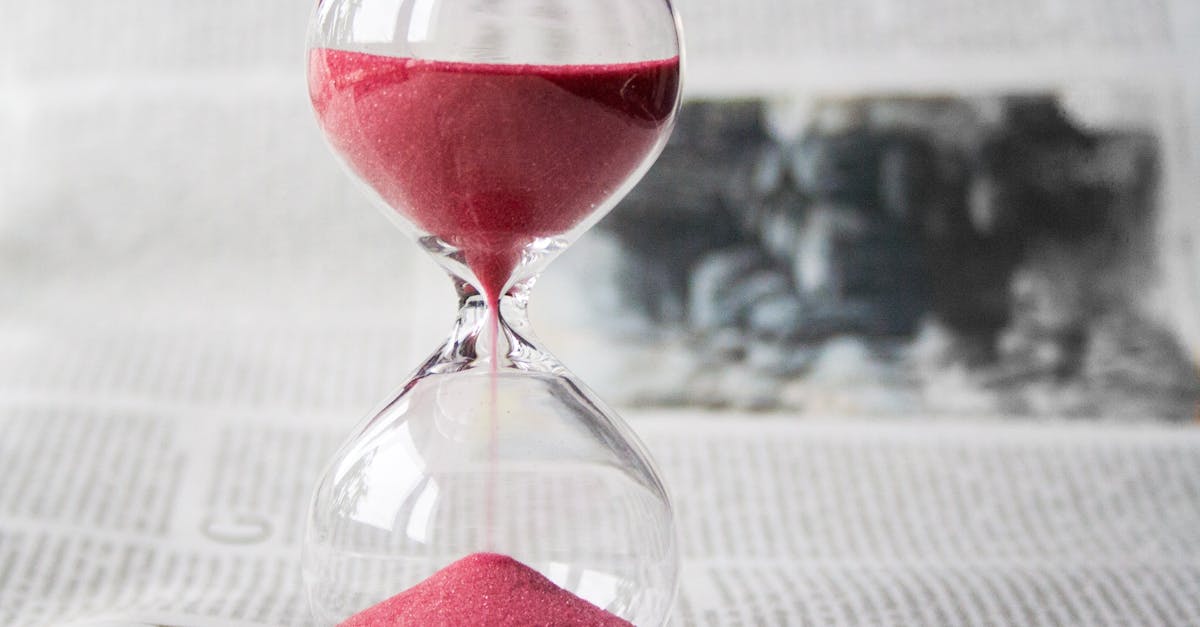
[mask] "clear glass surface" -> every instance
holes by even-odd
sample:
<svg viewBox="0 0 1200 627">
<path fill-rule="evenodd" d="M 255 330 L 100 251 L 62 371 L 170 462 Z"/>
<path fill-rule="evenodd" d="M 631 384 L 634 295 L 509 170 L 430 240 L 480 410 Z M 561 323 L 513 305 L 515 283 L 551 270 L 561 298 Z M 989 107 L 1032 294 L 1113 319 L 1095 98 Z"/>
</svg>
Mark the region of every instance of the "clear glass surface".
<svg viewBox="0 0 1200 627">
<path fill-rule="evenodd" d="M 319 76 L 326 66 L 314 57 L 313 50 L 349 51 L 400 59 L 415 59 L 500 65 L 570 66 L 618 64 L 677 58 L 683 66 L 680 24 L 669 0 L 547 0 L 543 2 L 509 2 L 501 0 L 320 0 L 312 17 L 308 36 L 310 93 L 320 91 Z M 669 88 L 671 112 L 654 145 L 644 151 L 638 165 L 604 196 L 593 199 L 585 209 L 587 216 L 567 229 L 528 242 L 510 284 L 538 275 L 555 256 L 608 212 L 638 182 L 665 145 L 678 107 L 679 81 Z M 363 180 L 363 172 L 354 165 L 345 148 L 332 141 L 335 154 L 370 195 L 404 231 L 410 233 L 453 275 L 478 284 L 471 267 L 463 262 L 460 247 L 410 219 L 412 204 L 381 195 L 380 186 Z M 373 106 L 370 94 L 356 94 L 359 107 Z"/>
<path fill-rule="evenodd" d="M 641 627 L 665 624 L 675 594 L 678 562 L 673 514 L 666 490 L 645 448 L 624 422 L 534 340 L 525 315 L 528 292 L 541 268 L 597 220 L 634 185 L 663 147 L 678 105 L 680 41 L 676 16 L 666 0 L 571 0 L 519 3 L 483 0 L 324 0 L 317 6 L 309 36 L 309 85 L 318 119 L 345 167 L 450 274 L 459 298 L 460 312 L 450 335 L 385 407 L 354 429 L 320 478 L 310 509 L 304 549 L 304 578 L 316 622 L 329 626 L 425 580 L 436 571 L 474 552 L 500 553 L 516 559 L 577 596 Z"/>
</svg>

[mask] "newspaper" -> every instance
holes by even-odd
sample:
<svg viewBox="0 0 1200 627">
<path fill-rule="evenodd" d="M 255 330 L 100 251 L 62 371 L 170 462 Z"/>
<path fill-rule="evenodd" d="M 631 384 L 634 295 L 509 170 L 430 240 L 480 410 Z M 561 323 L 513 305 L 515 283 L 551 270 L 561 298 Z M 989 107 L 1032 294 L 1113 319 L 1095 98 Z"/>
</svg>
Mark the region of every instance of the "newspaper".
<svg viewBox="0 0 1200 627">
<path fill-rule="evenodd" d="M 150 408 L 98 411 L 88 408 L 18 411 L 4 410 L 5 436 L 0 441 L 0 565 L 0 625 L 32 625 L 121 620 L 176 625 L 304 625 L 307 610 L 299 583 L 299 536 L 314 476 L 335 437 L 324 429 L 244 424 L 241 420 L 185 411 L 164 412 Z"/>
<path fill-rule="evenodd" d="M 637 413 L 632 422 L 649 443 L 674 494 L 684 561 L 672 625 L 1053 624 L 1193 624 L 1200 619 L 1200 432 L 1178 427 L 955 425 L 905 420 L 897 423 L 799 422 L 780 418 Z M 108 406 L 8 402 L 0 412 L 0 625 L 68 625 L 267 626 L 311 624 L 299 574 L 301 524 L 315 473 L 342 435 L 344 417 L 248 414 L 163 405 L 114 404 Z"/>
<path fill-rule="evenodd" d="M 0 626 L 57 625 L 269 626 L 310 624 L 298 566 L 303 516 L 317 471 L 380 386 L 399 381 L 444 322 L 406 274 L 407 295 L 376 295 L 397 260 L 362 244 L 383 226 L 339 230 L 320 209 L 359 198 L 327 161 L 313 162 L 315 131 L 289 144 L 310 121 L 296 65 L 304 19 L 293 3 L 280 1 L 213 7 L 184 2 L 138 3 L 144 21 L 102 3 L 30 3 L 6 32 L 12 44 L 0 82 L 0 173 L 0 297 Z M 888 424 L 634 411 L 631 422 L 649 445 L 675 498 L 683 562 L 674 625 L 1200 625 L 1200 433 L 1190 426 L 947 424 L 917 418 Z M 1165 192 L 1175 208 L 1166 230 L 1193 235 L 1200 89 L 1191 70 L 1200 51 L 1200 3 L 1183 0 L 1109 0 L 1103 3 L 765 0 L 751 3 L 678 0 L 687 35 L 687 88 L 691 97 L 904 91 L 1046 89 L 1074 80 L 1165 85 L 1161 116 L 1170 157 L 1181 162 Z M 405 306 L 432 320 L 368 328 L 342 310 L 370 306 L 381 320 Z M 268 304 L 241 329 L 196 301 L 245 304 L 255 297 Z M 1198 249 L 1180 253 L 1179 309 L 1196 306 Z M 225 272 L 195 263 L 218 246 L 260 255 L 224 260 Z M 298 173 L 329 184 L 323 192 L 286 196 Z M 299 334 L 280 333 L 278 319 L 313 318 Z M 230 43 L 211 57 L 198 52 L 211 38 Z M 113 332 L 115 311 L 142 313 Z M 305 233 L 271 239 L 267 231 L 291 227 Z M 366 209 L 352 208 L 337 217 L 341 226 Z M 406 245 L 387 233 L 378 250 Z"/>
<path fill-rule="evenodd" d="M 748 4 L 681 0 L 675 3 L 684 19 L 689 55 L 689 87 L 699 94 L 739 95 L 747 92 L 785 95 L 796 90 L 824 89 L 847 94 L 858 90 L 1023 89 L 1057 87 L 1065 80 L 1128 78 L 1162 78 L 1185 72 L 1197 21 L 1193 3 L 1165 0 L 1115 0 L 1107 2 L 1046 2 L 1038 0 L 1003 3 L 980 0 L 961 2 L 898 2 L 871 0 L 832 3 L 813 0 L 765 0 Z"/>
</svg>

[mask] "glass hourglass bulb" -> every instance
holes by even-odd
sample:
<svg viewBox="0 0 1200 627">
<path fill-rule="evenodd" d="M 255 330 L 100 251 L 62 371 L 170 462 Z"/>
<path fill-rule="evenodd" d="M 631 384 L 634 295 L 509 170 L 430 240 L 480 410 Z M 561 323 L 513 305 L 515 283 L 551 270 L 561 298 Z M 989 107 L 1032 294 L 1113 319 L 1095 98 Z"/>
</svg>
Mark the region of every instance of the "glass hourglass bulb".
<svg viewBox="0 0 1200 627">
<path fill-rule="evenodd" d="M 648 168 L 668 136 L 679 101 L 680 44 L 677 23 L 669 0 L 321 0 L 311 23 L 308 58 L 309 91 L 321 127 L 344 164 L 451 275 L 459 297 L 459 315 L 449 338 L 381 410 L 358 427 L 341 447 L 318 482 L 309 514 L 304 551 L 304 576 L 313 615 L 319 624 L 518 624 L 538 623 L 662 625 L 675 593 L 678 563 L 673 516 L 668 496 L 642 444 L 625 423 L 533 339 L 525 313 L 529 287 L 545 265 L 616 203 Z"/>
</svg>

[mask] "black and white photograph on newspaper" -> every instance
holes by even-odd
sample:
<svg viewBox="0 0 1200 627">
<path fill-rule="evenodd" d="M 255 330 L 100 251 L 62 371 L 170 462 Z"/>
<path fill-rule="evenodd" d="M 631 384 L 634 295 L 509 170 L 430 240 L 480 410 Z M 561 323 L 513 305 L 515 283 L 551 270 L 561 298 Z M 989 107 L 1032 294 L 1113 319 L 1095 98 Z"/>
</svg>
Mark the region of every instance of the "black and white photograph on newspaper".
<svg viewBox="0 0 1200 627">
<path fill-rule="evenodd" d="M 902 415 L 918 413 L 1194 420 L 1200 398 L 1197 353 L 1190 349 L 1183 321 L 1162 315 L 1155 304 L 1188 286 L 1171 284 L 1172 259 L 1162 183 L 1169 148 L 1145 106 L 1155 95 L 1115 88 L 979 95 L 863 95 L 854 97 L 697 100 L 685 104 L 672 141 L 641 184 L 599 225 L 599 236 L 568 253 L 564 265 L 578 262 L 576 316 L 591 316 L 599 341 L 622 347 L 580 359 L 631 403 Z"/>
</svg>

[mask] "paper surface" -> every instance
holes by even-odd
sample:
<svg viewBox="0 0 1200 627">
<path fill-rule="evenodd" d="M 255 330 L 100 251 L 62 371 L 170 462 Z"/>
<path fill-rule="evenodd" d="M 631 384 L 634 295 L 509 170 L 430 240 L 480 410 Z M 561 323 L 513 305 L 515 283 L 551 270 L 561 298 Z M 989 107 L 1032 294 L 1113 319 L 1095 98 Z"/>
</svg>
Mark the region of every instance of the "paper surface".
<svg viewBox="0 0 1200 627">
<path fill-rule="evenodd" d="M 903 420 L 888 424 L 675 413 L 631 417 L 657 459 L 675 500 L 684 563 L 673 625 L 1052 624 L 1189 624 L 1200 620 L 1200 433 L 1191 428 L 1064 425 L 950 424 Z M 308 625 L 299 569 L 300 538 L 312 480 L 341 436 L 343 417 L 192 409 L 164 404 L 113 404 L 107 408 L 63 403 L 6 402 L 0 413 L 0 625 L 52 625 L 134 621 L 160 625 Z"/>
<path fill-rule="evenodd" d="M 0 626 L 167 624 L 174 627 L 306 625 L 307 613 L 299 572 L 299 539 L 312 481 L 340 438 L 441 339 L 453 313 L 446 279 L 370 208 L 323 148 L 304 94 L 301 50 L 307 6 L 277 0 L 254 3 L 27 3 L 3 31 L 9 44 L 0 71 Z M 629 416 L 655 456 L 676 502 L 683 561 L 674 625 L 1183 625 L 1200 623 L 1200 435 L 1193 426 L 951 424 L 921 419 L 865 423 L 694 413 Z M 1075 80 L 1165 88 L 1160 119 L 1175 174 L 1164 189 L 1172 291 L 1165 305 L 1183 313 L 1200 303 L 1195 197 L 1200 93 L 1192 65 L 1200 53 L 1200 2 L 1129 0 L 1102 2 L 707 2 L 678 1 L 687 32 L 689 95 L 709 96 L 1054 90 Z M 1200 316 L 1183 316 L 1196 347 Z"/>
</svg>

